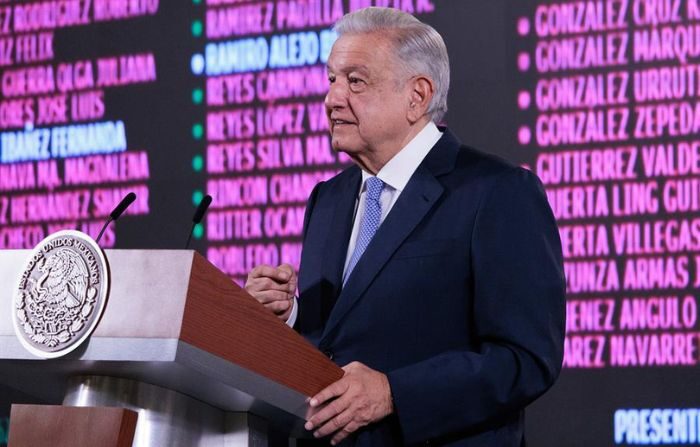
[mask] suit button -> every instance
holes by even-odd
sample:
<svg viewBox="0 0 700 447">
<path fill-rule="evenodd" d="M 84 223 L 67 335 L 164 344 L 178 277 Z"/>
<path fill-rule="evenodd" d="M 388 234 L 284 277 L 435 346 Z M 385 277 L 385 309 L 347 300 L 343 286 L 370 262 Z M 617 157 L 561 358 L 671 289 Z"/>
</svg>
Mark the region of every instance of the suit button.
<svg viewBox="0 0 700 447">
<path fill-rule="evenodd" d="M 323 353 L 331 360 L 333 360 L 334 356 L 332 351 L 328 350 L 327 350 Z"/>
</svg>

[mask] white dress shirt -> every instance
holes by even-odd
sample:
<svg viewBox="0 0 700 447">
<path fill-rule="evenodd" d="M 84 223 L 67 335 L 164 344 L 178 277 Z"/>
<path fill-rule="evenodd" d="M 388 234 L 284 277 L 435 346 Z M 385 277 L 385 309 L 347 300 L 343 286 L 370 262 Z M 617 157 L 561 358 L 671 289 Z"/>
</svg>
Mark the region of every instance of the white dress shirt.
<svg viewBox="0 0 700 447">
<path fill-rule="evenodd" d="M 411 141 L 383 166 L 376 176 L 385 183 L 380 197 L 382 213 L 380 223 L 384 221 L 412 176 L 432 148 L 443 135 L 433 122 L 429 122 Z M 360 223 L 365 210 L 366 181 L 372 174 L 362 170 L 362 180 L 356 201 L 352 230 L 348 246 L 343 272 L 343 278 L 345 278 L 347 268 L 355 248 L 360 228 Z M 287 321 L 288 326 L 293 326 L 296 320 L 298 312 L 298 305 L 295 297 L 292 311 Z"/>
</svg>

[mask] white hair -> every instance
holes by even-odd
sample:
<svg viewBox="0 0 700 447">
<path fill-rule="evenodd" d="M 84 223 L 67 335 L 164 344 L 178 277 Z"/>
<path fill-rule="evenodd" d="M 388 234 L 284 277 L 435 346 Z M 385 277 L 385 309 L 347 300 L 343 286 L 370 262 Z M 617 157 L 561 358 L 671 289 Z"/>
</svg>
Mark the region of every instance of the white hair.
<svg viewBox="0 0 700 447">
<path fill-rule="evenodd" d="M 397 58 L 408 76 L 424 75 L 430 78 L 434 83 L 435 91 L 427 112 L 436 123 L 442 119 L 447 111 L 447 96 L 449 88 L 450 77 L 449 60 L 445 43 L 441 36 L 433 27 L 420 21 L 412 15 L 393 8 L 369 7 L 349 13 L 342 18 L 335 24 L 334 29 L 339 37 L 345 34 L 380 33 L 386 33 L 396 50 Z"/>
</svg>

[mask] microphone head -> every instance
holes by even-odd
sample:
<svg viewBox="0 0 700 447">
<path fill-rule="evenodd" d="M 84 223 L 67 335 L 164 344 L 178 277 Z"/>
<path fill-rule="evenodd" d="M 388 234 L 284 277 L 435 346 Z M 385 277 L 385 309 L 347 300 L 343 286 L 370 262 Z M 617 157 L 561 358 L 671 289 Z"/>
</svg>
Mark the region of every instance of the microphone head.
<svg viewBox="0 0 700 447">
<path fill-rule="evenodd" d="M 193 217 L 193 223 L 198 224 L 200 223 L 212 201 L 212 197 L 209 195 L 205 195 L 200 202 L 197 208 Z"/>
<path fill-rule="evenodd" d="M 110 214 L 110 218 L 115 221 L 116 221 L 131 203 L 133 203 L 136 198 L 136 194 L 130 191 L 114 209 Z"/>
</svg>

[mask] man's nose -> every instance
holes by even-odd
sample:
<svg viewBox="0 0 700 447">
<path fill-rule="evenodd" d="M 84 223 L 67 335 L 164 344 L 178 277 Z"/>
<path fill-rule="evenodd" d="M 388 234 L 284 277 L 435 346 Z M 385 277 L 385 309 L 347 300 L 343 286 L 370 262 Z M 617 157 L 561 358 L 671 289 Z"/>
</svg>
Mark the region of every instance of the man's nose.
<svg viewBox="0 0 700 447">
<path fill-rule="evenodd" d="M 325 98 L 325 104 L 328 109 L 334 109 L 345 106 L 347 98 L 346 93 L 343 88 L 337 82 L 330 85 L 329 90 Z"/>
</svg>

